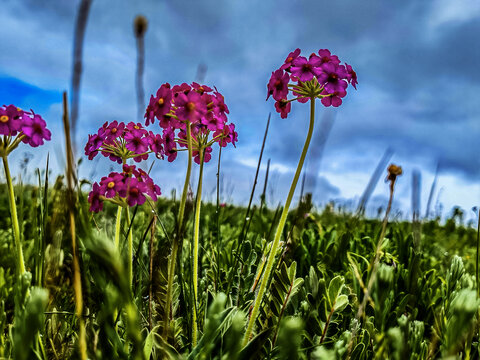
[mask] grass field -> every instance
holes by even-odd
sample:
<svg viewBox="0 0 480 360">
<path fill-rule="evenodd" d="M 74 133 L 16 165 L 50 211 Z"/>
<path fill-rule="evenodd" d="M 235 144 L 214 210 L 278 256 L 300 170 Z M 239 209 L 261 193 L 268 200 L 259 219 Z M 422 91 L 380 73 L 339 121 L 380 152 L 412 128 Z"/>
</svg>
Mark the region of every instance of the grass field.
<svg viewBox="0 0 480 360">
<path fill-rule="evenodd" d="M 193 197 L 187 200 L 185 238 L 180 248 L 174 285 L 171 318 L 165 322 L 165 300 L 168 272 L 168 259 L 179 201 L 161 199 L 152 207 L 147 203 L 132 209 L 133 256 L 133 282 L 131 290 L 127 280 L 127 225 L 122 221 L 119 249 L 114 246 L 116 206 L 107 205 L 102 213 L 90 214 L 85 193 L 77 191 L 75 214 L 83 300 L 82 317 L 86 333 L 88 358 L 107 359 L 117 358 L 292 359 L 449 358 L 478 358 L 477 296 L 475 270 L 476 230 L 460 225 L 458 216 L 447 220 L 444 225 L 434 220 L 421 223 L 389 222 L 379 250 L 378 268 L 374 266 L 377 240 L 382 230 L 382 222 L 335 211 L 332 206 L 315 213 L 306 196 L 299 206 L 290 212 L 266 296 L 255 324 L 254 335 L 244 348 L 242 341 L 247 318 L 279 213 L 262 205 L 253 207 L 246 221 L 246 208 L 204 204 L 200 221 L 199 284 L 197 304 L 199 339 L 196 347 L 192 347 L 192 315 L 193 309 L 191 239 Z M 73 261 L 68 208 L 66 198 L 68 191 L 63 177 L 48 179 L 43 172 L 39 177 L 40 186 L 16 184 L 17 203 L 27 272 L 20 279 L 15 276 L 15 253 L 10 217 L 1 218 L 0 263 L 0 357 L 24 359 L 79 358 L 79 323 L 75 307 Z M 364 313 L 357 314 L 374 267 L 377 274 Z M 8 213 L 7 192 L 4 184 L 0 199 L 3 215 Z"/>
</svg>

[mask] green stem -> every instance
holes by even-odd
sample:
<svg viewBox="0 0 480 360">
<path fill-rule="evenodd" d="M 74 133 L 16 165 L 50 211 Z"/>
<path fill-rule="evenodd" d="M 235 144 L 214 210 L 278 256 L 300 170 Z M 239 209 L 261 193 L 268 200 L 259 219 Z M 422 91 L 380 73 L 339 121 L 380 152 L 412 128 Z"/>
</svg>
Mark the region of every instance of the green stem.
<svg viewBox="0 0 480 360">
<path fill-rule="evenodd" d="M 173 284 L 178 250 L 183 230 L 183 221 L 186 202 L 191 173 L 192 161 L 192 148 L 191 125 L 188 121 L 187 126 L 187 139 L 188 159 L 187 170 L 182 194 L 177 221 L 177 229 L 176 236 L 174 236 L 172 243 L 172 252 L 169 260 L 168 277 L 165 311 L 165 322 L 163 330 L 163 336 L 167 335 L 169 326 L 170 312 L 173 290 Z"/>
<path fill-rule="evenodd" d="M 477 298 L 479 298 L 480 296 L 480 287 L 479 268 L 479 260 L 480 240 L 480 210 L 479 208 L 478 215 L 477 233 L 476 246 L 476 268 L 475 266 L 476 272 L 476 282 Z"/>
<path fill-rule="evenodd" d="M 184 184 L 179 210 L 179 213 L 177 223 L 178 233 L 180 233 L 182 229 L 185 207 L 188 191 L 189 184 L 190 180 L 192 163 L 192 146 L 191 125 L 189 121 L 187 124 L 187 140 L 188 158 L 187 171 Z"/>
<path fill-rule="evenodd" d="M 131 220 L 129 208 L 127 208 L 126 211 L 126 219 L 128 235 L 128 271 L 130 289 L 132 290 L 133 288 L 132 283 L 133 285 L 133 263 L 132 265 L 133 257 L 133 238 L 131 226 Z"/>
<path fill-rule="evenodd" d="M 197 343 L 197 312 L 198 306 L 197 302 L 198 296 L 198 258 L 199 236 L 200 213 L 201 207 L 202 183 L 203 174 L 204 156 L 204 149 L 199 149 L 200 161 L 200 165 L 196 199 L 194 231 L 193 254 L 193 278 L 194 300 L 193 322 L 192 335 L 192 344 L 194 348 Z"/>
<path fill-rule="evenodd" d="M 115 240 L 115 247 L 118 251 L 119 247 L 119 244 L 121 227 L 121 223 L 122 207 L 120 206 L 118 206 L 116 218 L 115 237 L 114 242 Z"/>
<path fill-rule="evenodd" d="M 14 240 L 17 254 L 17 270 L 19 275 L 25 273 L 25 268 L 22 248 L 21 244 L 20 231 L 18 220 L 16 207 L 14 190 L 9 169 L 7 157 L 6 155 L 2 157 L 3 161 L 6 178 L 9 197 L 11 216 L 12 223 L 13 229 Z"/>
<path fill-rule="evenodd" d="M 255 299 L 254 305 L 251 313 L 247 328 L 243 341 L 243 347 L 247 344 L 251 336 L 258 312 L 265 293 L 270 274 L 272 270 L 275 257 L 286 221 L 289 209 L 296 187 L 305 159 L 313 132 L 315 113 L 315 98 L 311 96 L 310 101 L 311 106 L 310 109 L 310 120 L 308 132 L 297 168 L 288 194 L 276 232 L 272 246 L 272 247 L 268 256 L 266 268 L 262 279 L 258 293 Z"/>
</svg>

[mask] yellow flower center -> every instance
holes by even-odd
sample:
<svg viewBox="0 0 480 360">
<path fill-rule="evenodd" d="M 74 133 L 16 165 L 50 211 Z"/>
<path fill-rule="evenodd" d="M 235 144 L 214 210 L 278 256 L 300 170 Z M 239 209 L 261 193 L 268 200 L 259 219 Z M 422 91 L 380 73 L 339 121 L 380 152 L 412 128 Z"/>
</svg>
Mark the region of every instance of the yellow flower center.
<svg viewBox="0 0 480 360">
<path fill-rule="evenodd" d="M 111 133 L 115 134 L 117 131 L 117 127 L 116 129 L 115 127 L 111 129 Z"/>
<path fill-rule="evenodd" d="M 186 105 L 186 109 L 189 111 L 193 111 L 195 108 L 195 103 L 193 102 L 188 102 Z"/>
<path fill-rule="evenodd" d="M 115 182 L 112 181 L 108 183 L 107 186 L 110 190 L 111 189 L 115 186 Z"/>
<path fill-rule="evenodd" d="M 4 115 L 0 116 L 0 121 L 3 123 L 5 123 L 9 121 L 9 117 L 7 115 Z"/>
<path fill-rule="evenodd" d="M 164 103 L 164 99 L 162 98 L 161 97 L 158 101 L 158 105 L 162 106 Z"/>
<path fill-rule="evenodd" d="M 141 128 L 137 125 L 135 125 L 134 128 L 138 130 L 139 129 Z"/>
</svg>

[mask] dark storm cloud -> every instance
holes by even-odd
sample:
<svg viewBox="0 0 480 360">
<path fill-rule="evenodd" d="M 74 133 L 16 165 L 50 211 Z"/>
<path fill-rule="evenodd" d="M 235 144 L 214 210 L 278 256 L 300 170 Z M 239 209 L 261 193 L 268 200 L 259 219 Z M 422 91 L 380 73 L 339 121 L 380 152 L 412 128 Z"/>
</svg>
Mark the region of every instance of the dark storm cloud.
<svg viewBox="0 0 480 360">
<path fill-rule="evenodd" d="M 273 112 L 264 158 L 288 168 L 287 173 L 278 176 L 279 196 L 283 194 L 290 178 L 300 154 L 307 129 L 308 105 L 294 104 L 289 119 L 281 119 L 275 112 L 272 101 L 265 102 L 267 81 L 272 71 L 279 67 L 287 54 L 298 46 L 307 53 L 328 47 L 342 60 L 352 64 L 359 75 L 358 91 L 350 89 L 340 109 L 325 109 L 318 101 L 316 132 L 310 151 L 313 155 L 321 137 L 323 114 L 336 114 L 330 135 L 326 141 L 319 174 L 339 173 L 353 169 L 364 172 L 367 178 L 389 145 L 406 165 L 433 169 L 437 161 L 441 161 L 443 171 L 471 178 L 478 176 L 480 167 L 476 149 L 480 133 L 478 92 L 480 47 L 476 45 L 480 27 L 478 5 L 471 0 L 422 2 L 413 0 L 399 2 L 371 1 L 277 1 L 136 1 L 93 1 L 85 39 L 80 124 L 79 142 L 105 122 L 113 120 L 130 121 L 135 119 L 136 109 L 134 86 L 135 42 L 132 33 L 132 19 L 139 13 L 145 14 L 149 21 L 146 43 L 145 91 L 148 97 L 162 82 L 180 83 L 194 80 L 198 63 L 208 65 L 205 82 L 216 85 L 224 95 L 231 112 L 230 119 L 238 125 L 239 141 L 236 149 L 225 150 L 223 170 L 232 174 L 240 193 L 246 192 L 256 169 L 248 167 L 239 172 L 239 162 L 244 158 L 257 159 L 268 113 Z M 0 34 L 4 51 L 10 57 L 0 56 L 0 73 L 47 90 L 69 89 L 73 30 L 77 1 L 6 0 L 2 5 Z M 171 186 L 181 182 L 182 165 L 158 162 L 154 169 Z M 323 190 L 331 196 L 337 196 L 342 184 L 326 185 Z M 50 118 L 60 118 L 60 107 L 55 101 L 47 113 Z"/>
</svg>

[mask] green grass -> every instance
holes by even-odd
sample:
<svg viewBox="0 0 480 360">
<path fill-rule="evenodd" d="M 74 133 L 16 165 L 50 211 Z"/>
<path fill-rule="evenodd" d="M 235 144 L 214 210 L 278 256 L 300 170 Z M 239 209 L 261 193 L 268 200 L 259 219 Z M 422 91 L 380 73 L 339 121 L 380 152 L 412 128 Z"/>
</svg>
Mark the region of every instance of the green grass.
<svg viewBox="0 0 480 360">
<path fill-rule="evenodd" d="M 126 225 L 123 220 L 119 252 L 114 245 L 116 207 L 106 202 L 104 212 L 91 215 L 85 193 L 78 191 L 76 195 L 76 233 L 79 250 L 88 356 L 92 359 L 163 359 L 374 359 L 478 358 L 478 304 L 475 284 L 476 230 L 459 225 L 458 217 L 450 219 L 443 226 L 437 221 L 422 222 L 419 246 L 414 246 L 412 224 L 408 222 L 389 222 L 381 249 L 378 271 L 364 316 L 356 316 L 369 278 L 382 225 L 381 220 L 358 218 L 351 214 L 335 212 L 329 206 L 317 213 L 307 201 L 291 211 L 283 234 L 265 299 L 260 308 L 252 340 L 242 349 L 242 338 L 279 214 L 275 209 L 255 206 L 242 238 L 246 209 L 229 205 L 219 208 L 218 221 L 215 205 L 204 203 L 201 212 L 199 239 L 200 248 L 197 309 L 199 334 L 197 346 L 192 348 L 193 277 L 192 273 L 193 199 L 187 199 L 185 237 L 180 247 L 173 291 L 172 318 L 166 321 L 164 308 L 168 275 L 168 260 L 179 202 L 160 198 L 153 209 L 148 203 L 133 210 L 134 279 L 132 296 L 128 284 Z M 0 358 L 35 359 L 79 358 L 77 343 L 79 326 L 75 311 L 73 284 L 73 265 L 66 186 L 61 176 L 45 188 L 45 179 L 39 175 L 41 186 L 16 186 L 16 193 L 27 274 L 20 278 L 15 275 L 15 251 L 5 184 L 0 187 L 0 207 L 4 215 L 0 220 Z"/>
</svg>

